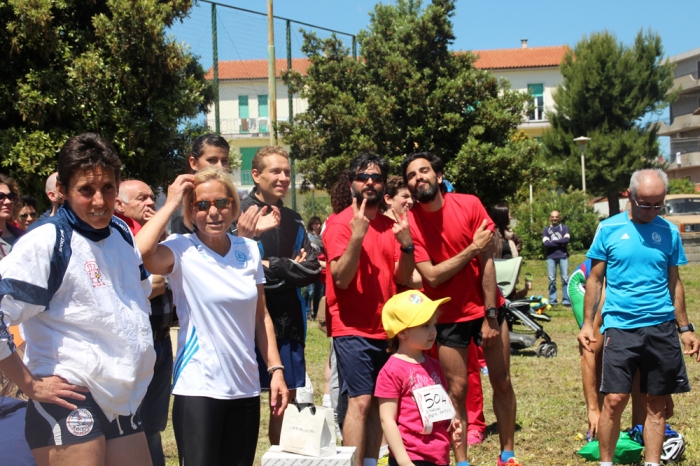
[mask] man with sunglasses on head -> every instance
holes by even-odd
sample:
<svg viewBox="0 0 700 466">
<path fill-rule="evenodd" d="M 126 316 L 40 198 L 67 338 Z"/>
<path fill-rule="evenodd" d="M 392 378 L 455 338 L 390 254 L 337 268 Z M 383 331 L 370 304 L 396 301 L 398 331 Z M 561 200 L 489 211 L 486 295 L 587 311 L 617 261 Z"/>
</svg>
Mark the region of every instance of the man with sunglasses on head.
<svg viewBox="0 0 700 466">
<path fill-rule="evenodd" d="M 316 250 L 311 246 L 301 216 L 296 212 L 284 206 L 282 202 L 292 181 L 289 154 L 284 148 L 277 146 L 266 146 L 257 151 L 252 161 L 251 175 L 255 184 L 249 196 L 241 202 L 241 215 L 237 223 L 238 236 L 245 236 L 256 240 L 260 249 L 266 282 L 264 286 L 267 307 L 274 326 L 279 351 L 282 362 L 285 381 L 290 392 L 290 399 L 294 397 L 297 389 L 304 386 L 306 371 L 304 351 L 306 316 L 305 304 L 301 294 L 301 288 L 316 282 L 321 272 Z M 273 416 L 271 410 L 269 436 L 272 445 L 279 444 L 283 416 Z M 260 354 L 257 354 L 262 389 L 269 389 L 271 377 Z M 267 221 L 273 221 L 276 215 L 279 223 L 275 228 L 259 233 L 259 227 Z M 257 225 L 258 231 L 251 226 Z"/>
<path fill-rule="evenodd" d="M 327 226 L 323 236 L 328 268 L 326 294 L 329 319 L 338 364 L 341 394 L 348 394 L 348 406 L 343 425 L 343 442 L 345 446 L 356 446 L 357 466 L 376 466 L 382 435 L 378 402 L 373 395 L 378 374 L 390 355 L 386 351 L 386 336 L 381 319 L 383 306 L 396 292 L 396 283 L 407 285 L 414 269 L 413 244 L 405 211 L 393 212 L 391 218 L 379 212 L 388 172 L 388 162 L 374 154 L 362 153 L 351 162 L 349 169 L 351 190 L 353 197 L 352 205 L 339 213 Z"/>
<path fill-rule="evenodd" d="M 604 394 L 604 403 L 598 420 L 601 466 L 611 466 L 620 430 L 620 418 L 629 399 L 635 371 L 640 371 L 640 389 L 647 414 L 643 430 L 646 466 L 659 466 L 664 440 L 664 427 L 669 416 L 666 395 L 691 391 L 678 334 L 688 355 L 695 355 L 700 362 L 700 342 L 694 334 L 694 326 L 687 319 L 684 291 L 677 267 L 687 263 L 679 232 L 673 224 L 658 216 L 659 210 L 663 207 L 668 185 L 667 175 L 659 168 L 634 171 L 629 184 L 631 209 L 601 222 L 592 245 L 587 254 L 593 263 L 586 285 L 584 324 L 577 338 L 585 351 L 592 351 L 591 344 L 603 338 L 603 354 L 600 392 Z M 593 333 L 593 320 L 601 305 L 604 279 L 605 283 L 605 301 L 602 307 L 602 335 Z"/>
</svg>

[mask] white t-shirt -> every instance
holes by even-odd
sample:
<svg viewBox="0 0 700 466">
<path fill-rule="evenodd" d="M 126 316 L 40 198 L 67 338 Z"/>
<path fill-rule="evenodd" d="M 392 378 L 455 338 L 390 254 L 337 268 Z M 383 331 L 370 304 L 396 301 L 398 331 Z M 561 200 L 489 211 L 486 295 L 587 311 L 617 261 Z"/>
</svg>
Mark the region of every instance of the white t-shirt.
<svg viewBox="0 0 700 466">
<path fill-rule="evenodd" d="M 174 366 L 173 394 L 228 399 L 247 398 L 260 395 L 260 386 L 255 351 L 255 318 L 258 298 L 257 285 L 265 282 L 261 258 L 256 242 L 228 234 L 232 245 L 224 258 L 205 246 L 195 234 L 180 235 L 172 235 L 162 244 L 172 250 L 175 259 L 173 269 L 169 276 L 180 325 L 177 354 Z"/>
</svg>

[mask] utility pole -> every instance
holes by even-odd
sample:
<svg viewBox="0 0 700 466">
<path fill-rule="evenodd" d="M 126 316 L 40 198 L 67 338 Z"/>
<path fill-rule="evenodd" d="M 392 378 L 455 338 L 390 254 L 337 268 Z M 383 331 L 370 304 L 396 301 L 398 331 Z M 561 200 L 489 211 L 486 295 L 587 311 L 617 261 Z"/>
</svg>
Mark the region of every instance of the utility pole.
<svg viewBox="0 0 700 466">
<path fill-rule="evenodd" d="M 273 0 L 268 0 L 268 84 L 270 124 L 271 128 L 270 135 L 270 145 L 277 145 L 277 129 L 276 131 L 277 115 L 276 84 L 276 60 L 274 40 L 274 27 L 273 4 Z"/>
</svg>

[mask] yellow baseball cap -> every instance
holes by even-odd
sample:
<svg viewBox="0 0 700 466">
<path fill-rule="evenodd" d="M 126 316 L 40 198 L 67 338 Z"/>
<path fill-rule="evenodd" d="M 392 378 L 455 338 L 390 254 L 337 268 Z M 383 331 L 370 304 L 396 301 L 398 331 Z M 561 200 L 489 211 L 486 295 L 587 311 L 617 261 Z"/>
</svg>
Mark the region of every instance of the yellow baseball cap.
<svg viewBox="0 0 700 466">
<path fill-rule="evenodd" d="M 385 303 L 382 313 L 382 323 L 388 337 L 392 338 L 405 329 L 419 326 L 429 321 L 435 312 L 439 305 L 450 300 L 449 297 L 440 299 L 433 301 L 419 291 L 415 290 L 409 290 L 396 295 L 391 298 Z"/>
</svg>

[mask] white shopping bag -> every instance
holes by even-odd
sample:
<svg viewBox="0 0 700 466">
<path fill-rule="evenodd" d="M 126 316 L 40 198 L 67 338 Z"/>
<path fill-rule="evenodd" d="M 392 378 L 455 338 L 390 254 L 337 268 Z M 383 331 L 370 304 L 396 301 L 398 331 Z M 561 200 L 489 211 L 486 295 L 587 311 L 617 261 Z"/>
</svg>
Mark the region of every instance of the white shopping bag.
<svg viewBox="0 0 700 466">
<path fill-rule="evenodd" d="M 289 404 L 285 411 L 280 438 L 280 446 L 283 451 L 304 455 L 318 457 L 336 455 L 336 443 L 333 410 L 309 404 L 300 404 L 295 402 Z"/>
<path fill-rule="evenodd" d="M 313 387 L 312 382 L 308 375 L 309 374 L 305 374 L 305 386 L 297 389 L 296 392 L 296 402 L 300 404 L 314 404 L 313 395 Z"/>
</svg>

